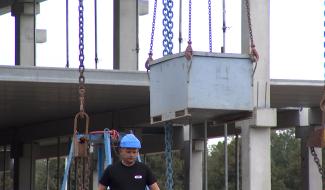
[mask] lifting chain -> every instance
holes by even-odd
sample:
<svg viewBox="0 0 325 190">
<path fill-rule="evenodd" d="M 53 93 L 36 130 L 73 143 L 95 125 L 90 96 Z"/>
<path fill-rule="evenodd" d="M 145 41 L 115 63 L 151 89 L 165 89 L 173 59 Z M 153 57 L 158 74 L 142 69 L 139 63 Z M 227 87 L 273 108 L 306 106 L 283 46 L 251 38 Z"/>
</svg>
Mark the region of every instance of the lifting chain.
<svg viewBox="0 0 325 190">
<path fill-rule="evenodd" d="M 89 190 L 90 188 L 90 175 L 92 170 L 91 169 L 91 161 L 90 156 L 86 157 L 75 157 L 75 160 L 77 168 L 77 177 L 76 182 L 77 180 L 77 185 L 76 189 L 79 190 Z"/>
<path fill-rule="evenodd" d="M 78 8 L 79 14 L 79 61 L 79 91 L 80 109 L 78 113 L 76 114 L 74 122 L 74 137 L 75 149 L 74 158 L 76 163 L 77 173 L 76 185 L 76 189 L 81 190 L 89 190 L 90 179 L 90 167 L 89 144 L 88 133 L 89 117 L 85 110 L 85 96 L 86 90 L 84 73 L 85 69 L 84 62 L 84 17 L 83 13 L 84 11 L 83 0 L 79 0 L 79 4 Z M 86 127 L 85 132 L 82 136 L 77 127 L 79 119 L 86 119 Z"/>
<path fill-rule="evenodd" d="M 164 25 L 163 34 L 163 38 L 164 36 L 163 43 L 163 48 L 164 46 L 163 54 L 164 56 L 170 54 L 172 54 L 173 44 L 172 40 L 173 38 L 173 31 L 172 33 L 173 25 L 173 20 L 172 22 L 173 14 L 173 10 L 172 12 L 173 4 L 173 0 L 163 0 L 163 6 L 164 4 L 163 10 L 163 14 L 164 18 L 163 19 L 163 27 Z"/>
<path fill-rule="evenodd" d="M 212 26 L 211 21 L 212 23 L 211 14 L 211 0 L 208 0 L 208 7 L 209 23 L 209 52 L 212 52 Z"/>
<path fill-rule="evenodd" d="M 150 62 L 154 59 L 152 58 L 153 54 L 153 50 L 154 34 L 155 28 L 156 16 L 157 4 L 157 0 L 155 0 L 154 3 L 154 10 L 153 14 L 152 29 L 151 33 L 150 46 L 148 56 L 149 54 L 149 56 L 146 62 L 145 63 L 145 68 L 147 69 L 147 73 L 150 69 Z"/>
<path fill-rule="evenodd" d="M 259 55 L 256 49 L 256 47 L 254 41 L 252 29 L 251 17 L 250 12 L 250 7 L 249 0 L 245 0 L 246 9 L 247 13 L 248 24 L 249 34 L 250 41 L 251 53 L 250 51 L 251 58 L 253 62 L 257 62 L 259 59 Z"/>
<path fill-rule="evenodd" d="M 166 190 L 172 190 L 174 182 L 173 181 L 173 176 L 172 159 L 172 148 L 173 138 L 172 140 L 173 132 L 173 127 L 171 123 L 166 123 L 164 129 L 165 127 L 165 150 L 166 168 Z"/>
<path fill-rule="evenodd" d="M 188 27 L 189 25 L 188 32 L 188 45 L 185 51 L 185 56 L 188 61 L 192 59 L 193 51 L 192 47 L 191 34 L 192 17 L 192 0 L 189 0 L 189 20 Z"/>
<path fill-rule="evenodd" d="M 84 20 L 83 13 L 84 11 L 83 0 L 79 0 L 79 8 L 78 6 L 79 12 L 79 63 L 80 61 L 79 70 L 79 90 L 80 108 L 80 112 L 83 114 L 85 111 L 85 95 L 86 91 L 85 84 L 84 70 L 85 72 L 84 61 Z"/>
<path fill-rule="evenodd" d="M 321 163 L 320 159 L 319 159 L 317 154 L 314 148 L 315 147 L 310 147 L 311 154 L 313 157 L 314 161 L 316 164 L 318 168 L 319 173 L 320 173 L 323 180 L 324 182 L 325 178 L 325 171 L 321 164 Z"/>
</svg>

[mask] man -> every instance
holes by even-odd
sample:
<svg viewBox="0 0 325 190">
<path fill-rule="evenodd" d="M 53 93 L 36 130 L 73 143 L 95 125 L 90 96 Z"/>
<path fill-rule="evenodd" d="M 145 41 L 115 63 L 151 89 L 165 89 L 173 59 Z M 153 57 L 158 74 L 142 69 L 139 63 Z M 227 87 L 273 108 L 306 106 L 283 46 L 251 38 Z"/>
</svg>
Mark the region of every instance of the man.
<svg viewBox="0 0 325 190">
<path fill-rule="evenodd" d="M 160 190 L 158 186 L 157 181 L 155 177 L 149 168 L 144 164 L 140 162 L 136 161 L 138 156 L 141 145 L 140 141 L 132 134 L 127 134 L 121 139 L 120 143 L 119 152 L 121 161 L 109 166 L 106 168 L 102 177 L 99 182 L 98 190 L 106 190 L 109 185 L 110 190 L 145 190 L 145 187 L 148 186 L 150 190 Z"/>
</svg>

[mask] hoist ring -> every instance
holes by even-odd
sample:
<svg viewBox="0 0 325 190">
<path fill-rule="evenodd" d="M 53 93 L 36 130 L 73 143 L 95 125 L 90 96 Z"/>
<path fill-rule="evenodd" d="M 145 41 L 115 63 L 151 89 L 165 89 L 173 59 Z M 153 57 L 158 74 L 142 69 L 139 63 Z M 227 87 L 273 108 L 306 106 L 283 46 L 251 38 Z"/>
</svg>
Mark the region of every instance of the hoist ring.
<svg viewBox="0 0 325 190">
<path fill-rule="evenodd" d="M 78 112 L 75 117 L 74 120 L 74 134 L 75 134 L 79 131 L 77 130 L 78 120 L 79 118 L 84 119 L 85 116 L 86 122 L 85 132 L 84 134 L 88 135 L 89 121 L 89 117 L 87 113 L 83 112 Z"/>
</svg>

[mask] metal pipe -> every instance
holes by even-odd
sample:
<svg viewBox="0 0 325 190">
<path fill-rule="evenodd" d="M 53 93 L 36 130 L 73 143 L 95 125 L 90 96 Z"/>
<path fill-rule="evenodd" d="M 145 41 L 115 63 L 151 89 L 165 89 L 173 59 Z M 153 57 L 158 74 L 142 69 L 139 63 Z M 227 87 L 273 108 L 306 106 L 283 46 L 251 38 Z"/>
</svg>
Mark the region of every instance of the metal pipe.
<svg viewBox="0 0 325 190">
<path fill-rule="evenodd" d="M 33 39 L 34 37 L 33 41 L 34 55 L 33 54 L 34 58 L 33 60 L 34 62 L 34 66 L 36 66 L 36 0 L 34 0 L 33 3 Z"/>
<path fill-rule="evenodd" d="M 69 68 L 69 5 L 68 0 L 66 0 L 66 68 Z"/>
<path fill-rule="evenodd" d="M 207 190 L 208 190 L 208 183 L 207 164 L 208 152 L 207 147 L 207 121 L 205 121 L 204 124 L 204 166 L 203 164 L 204 169 L 203 178 L 204 188 L 202 189 Z"/>
<path fill-rule="evenodd" d="M 49 190 L 49 158 L 46 158 L 46 189 Z"/>
<path fill-rule="evenodd" d="M 61 188 L 60 187 L 60 137 L 57 137 L 57 189 Z"/>
<path fill-rule="evenodd" d="M 136 50 L 135 48 L 136 52 L 136 70 L 140 69 L 139 68 L 139 49 L 140 51 L 139 46 L 139 0 L 136 0 Z"/>
<path fill-rule="evenodd" d="M 223 8 L 223 28 L 222 26 L 223 34 L 223 45 L 221 49 L 221 52 L 224 53 L 225 53 L 226 47 L 225 41 L 226 35 L 225 36 L 226 32 L 226 27 L 227 29 L 226 24 L 226 11 L 225 4 L 225 0 L 223 0 L 223 6 L 222 4 Z"/>
<path fill-rule="evenodd" d="M 29 182 L 30 188 L 30 190 L 34 189 L 33 188 L 33 142 L 31 142 L 30 147 L 30 163 L 29 174 L 30 176 L 29 175 L 30 184 Z"/>
<path fill-rule="evenodd" d="M 225 177 L 224 175 L 225 181 L 225 190 L 228 190 L 228 156 L 227 141 L 227 123 L 225 123 L 224 126 L 224 160 L 225 174 L 224 173 Z"/>
<path fill-rule="evenodd" d="M 240 180 L 240 175 L 239 170 L 240 172 L 239 163 L 239 151 L 240 151 L 239 149 L 238 134 L 236 134 L 235 141 L 236 144 L 235 149 L 236 154 L 235 158 L 236 166 L 236 190 L 239 190 L 240 181 L 239 178 Z"/>
<path fill-rule="evenodd" d="M 183 40 L 182 35 L 182 0 L 178 0 L 180 1 L 179 12 L 179 54 L 181 51 L 181 44 Z"/>
<path fill-rule="evenodd" d="M 97 33 L 97 0 L 94 0 L 94 16 L 95 22 L 94 20 L 95 27 L 94 25 L 95 29 L 95 69 L 97 69 L 98 61 L 98 45 L 97 41 L 98 43 L 97 35 L 98 31 Z"/>
<path fill-rule="evenodd" d="M 6 169 L 6 144 L 4 147 L 4 151 L 2 152 L 4 152 L 3 156 L 4 154 L 3 159 L 4 157 L 3 164 L 3 190 L 5 190 L 5 182 L 6 178 L 4 177 L 6 177 L 5 173 Z"/>
</svg>

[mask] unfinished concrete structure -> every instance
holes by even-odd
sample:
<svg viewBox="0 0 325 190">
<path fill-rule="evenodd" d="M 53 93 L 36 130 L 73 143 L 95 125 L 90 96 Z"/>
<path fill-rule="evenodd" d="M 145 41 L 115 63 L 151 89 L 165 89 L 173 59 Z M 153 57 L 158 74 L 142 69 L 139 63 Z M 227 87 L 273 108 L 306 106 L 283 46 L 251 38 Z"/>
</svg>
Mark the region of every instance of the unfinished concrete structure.
<svg viewBox="0 0 325 190">
<path fill-rule="evenodd" d="M 35 159 L 53 156 L 65 156 L 68 151 L 68 136 L 72 135 L 73 117 L 78 110 L 77 79 L 79 74 L 77 69 L 61 68 L 43 68 L 35 66 L 35 50 L 37 34 L 41 35 L 43 31 L 36 31 L 34 15 L 41 14 L 40 7 L 43 1 L 22 0 L 18 1 L 10 0 L 1 0 L 0 5 L 0 14 L 10 12 L 15 18 L 15 60 L 15 66 L 0 66 L 0 135 L 1 171 L 10 171 L 14 190 L 32 190 L 34 186 Z M 205 174 L 202 163 L 204 159 L 204 152 L 207 138 L 222 136 L 224 132 L 224 124 L 228 123 L 228 134 L 233 134 L 240 129 L 242 138 L 242 155 L 241 159 L 243 176 L 242 190 L 271 190 L 270 135 L 270 129 L 277 128 L 296 127 L 298 136 L 302 141 L 302 169 L 304 177 L 303 190 L 322 190 L 321 178 L 306 146 L 306 132 L 313 126 L 319 126 L 321 122 L 321 115 L 318 107 L 322 92 L 323 81 L 275 80 L 270 79 L 269 68 L 269 17 L 270 13 L 269 0 L 250 0 L 252 20 L 252 25 L 259 26 L 254 28 L 255 43 L 259 50 L 260 58 L 253 80 L 253 109 L 251 113 L 232 120 L 223 117 L 209 118 L 210 122 L 193 125 L 175 126 L 174 133 L 174 149 L 185 149 L 185 158 L 186 174 L 185 188 L 190 190 L 205 189 L 205 182 L 201 176 Z M 135 0 L 114 0 L 114 70 L 86 70 L 87 98 L 87 110 L 91 118 L 91 130 L 116 129 L 121 131 L 131 129 L 142 139 L 143 147 L 142 153 L 158 152 L 164 150 L 164 133 L 162 126 L 151 126 L 150 121 L 149 79 L 146 72 L 138 71 L 137 58 L 137 37 L 136 27 L 138 10 L 136 5 L 141 4 L 141 8 L 145 10 L 147 1 Z M 242 53 L 249 54 L 249 39 L 246 16 L 242 16 Z M 243 2 L 242 15 L 246 14 Z M 37 40 L 44 41 L 42 37 Z"/>
</svg>

